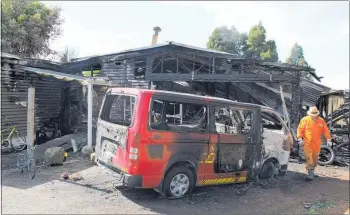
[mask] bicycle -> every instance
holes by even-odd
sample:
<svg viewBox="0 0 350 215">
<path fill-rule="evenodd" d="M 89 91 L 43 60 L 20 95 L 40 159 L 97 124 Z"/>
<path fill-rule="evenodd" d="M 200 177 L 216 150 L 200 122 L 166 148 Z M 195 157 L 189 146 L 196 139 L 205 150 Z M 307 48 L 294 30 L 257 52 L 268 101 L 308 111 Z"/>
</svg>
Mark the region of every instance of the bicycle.
<svg viewBox="0 0 350 215">
<path fill-rule="evenodd" d="M 330 165 L 334 163 L 338 163 L 344 165 L 350 166 L 350 143 L 348 138 L 348 140 L 344 140 L 340 137 L 336 137 L 332 138 L 332 143 L 333 143 L 331 147 L 328 147 L 323 150 L 321 148 L 321 152 L 319 157 L 319 161 L 320 165 Z"/>
<path fill-rule="evenodd" d="M 18 154 L 17 166 L 17 170 L 20 170 L 21 175 L 23 173 L 25 168 L 27 169 L 30 179 L 33 179 L 35 176 L 36 170 L 36 166 L 34 156 L 29 156 L 28 150 L 26 154 Z M 34 153 L 35 145 L 32 151 L 31 149 L 31 152 Z"/>
<path fill-rule="evenodd" d="M 14 123 L 9 123 L 7 119 L 2 114 L 2 120 L 6 121 L 7 122 L 2 125 L 9 126 L 11 127 L 1 130 L 0 134 L 1 140 L 1 148 L 11 146 L 11 147 L 14 151 L 19 152 L 25 149 L 27 145 L 26 144 L 26 138 L 21 135 L 20 134 L 16 127 Z M 4 140 L 3 134 L 4 132 L 8 132 L 6 131 L 10 131 L 7 137 Z M 17 144 L 13 144 L 13 137 L 17 137 Z"/>
<path fill-rule="evenodd" d="M 2 125 L 9 125 L 12 127 L 2 130 L 1 131 L 1 147 L 8 147 L 10 144 L 14 151 L 19 152 L 23 151 L 27 146 L 26 142 L 26 138 L 20 135 L 13 122 L 12 124 L 7 120 L 5 116 L 2 115 L 2 120 L 4 120 L 7 122 Z M 20 153 L 18 154 L 17 163 L 17 169 L 15 170 L 20 170 L 20 173 L 23 173 L 25 168 L 26 168 L 29 174 L 30 179 L 32 179 L 35 177 L 36 167 L 34 157 L 34 151 L 36 146 L 28 148 L 27 149 L 27 153 Z M 12 138 L 15 133 L 20 140 L 21 141 L 16 141 L 19 143 L 17 148 L 12 142 Z M 11 130 L 9 134 L 5 140 L 3 140 L 3 136 L 2 134 L 6 131 L 8 131 Z"/>
</svg>

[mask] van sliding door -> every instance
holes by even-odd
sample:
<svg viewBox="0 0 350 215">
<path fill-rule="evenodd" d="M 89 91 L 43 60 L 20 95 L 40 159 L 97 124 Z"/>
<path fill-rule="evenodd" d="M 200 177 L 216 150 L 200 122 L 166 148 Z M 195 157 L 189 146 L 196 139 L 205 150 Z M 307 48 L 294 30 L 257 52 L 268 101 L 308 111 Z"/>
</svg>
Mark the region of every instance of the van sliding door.
<svg viewBox="0 0 350 215">
<path fill-rule="evenodd" d="M 217 157 L 215 161 L 214 168 L 215 174 L 230 173 L 239 173 L 243 171 L 248 171 L 252 165 L 253 159 L 251 159 L 254 154 L 253 152 L 255 149 L 252 137 L 253 137 L 252 127 L 254 120 L 254 109 L 231 107 L 217 104 L 212 106 L 212 111 L 213 115 L 212 120 L 214 121 L 212 130 L 217 136 L 218 145 L 217 146 Z"/>
</svg>

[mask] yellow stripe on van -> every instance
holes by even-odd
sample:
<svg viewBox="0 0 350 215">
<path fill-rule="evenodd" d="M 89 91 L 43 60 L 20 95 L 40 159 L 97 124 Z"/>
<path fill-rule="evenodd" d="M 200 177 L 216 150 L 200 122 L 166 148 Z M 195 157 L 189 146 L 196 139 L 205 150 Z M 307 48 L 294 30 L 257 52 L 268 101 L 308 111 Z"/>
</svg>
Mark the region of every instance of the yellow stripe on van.
<svg viewBox="0 0 350 215">
<path fill-rule="evenodd" d="M 235 182 L 235 178 L 223 178 L 219 179 L 209 179 L 201 181 L 202 186 L 203 185 L 207 185 L 222 184 L 232 183 Z"/>
<path fill-rule="evenodd" d="M 238 180 L 238 182 L 245 182 L 246 180 L 246 176 L 242 176 L 244 177 L 239 177 Z"/>
</svg>

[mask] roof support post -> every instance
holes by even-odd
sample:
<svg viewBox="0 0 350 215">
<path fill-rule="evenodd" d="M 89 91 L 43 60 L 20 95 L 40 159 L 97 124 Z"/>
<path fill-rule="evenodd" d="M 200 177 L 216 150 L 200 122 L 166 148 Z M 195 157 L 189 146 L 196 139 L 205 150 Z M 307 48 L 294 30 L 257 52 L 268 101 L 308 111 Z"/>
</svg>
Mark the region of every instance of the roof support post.
<svg viewBox="0 0 350 215">
<path fill-rule="evenodd" d="M 34 148 L 34 140 L 35 134 L 34 130 L 35 122 L 35 88 L 31 87 L 29 88 L 28 89 L 28 93 L 27 112 L 27 140 L 26 138 L 27 146 L 27 150 L 28 160 L 34 159 L 34 152 L 33 154 Z"/>
<path fill-rule="evenodd" d="M 145 78 L 150 74 L 152 73 L 154 59 L 153 56 L 151 60 L 151 56 L 148 56 L 146 59 L 146 65 Z M 148 89 L 152 89 L 153 81 L 148 81 Z"/>
<path fill-rule="evenodd" d="M 291 116 L 291 129 L 294 131 L 296 131 L 300 120 L 302 116 L 301 117 L 302 101 L 302 93 L 300 72 L 297 72 L 297 79 L 298 81 L 294 83 L 292 83 L 292 96 L 291 101 L 292 99 Z"/>
<path fill-rule="evenodd" d="M 93 97 L 92 95 L 93 85 L 90 83 L 87 84 L 88 92 L 88 96 L 87 100 L 88 106 L 88 112 L 87 135 L 87 145 L 82 148 L 82 154 L 89 155 L 93 152 L 92 143 L 92 120 L 93 102 Z"/>
<path fill-rule="evenodd" d="M 212 64 L 212 72 L 214 75 L 215 71 L 215 57 L 213 57 Z"/>
</svg>

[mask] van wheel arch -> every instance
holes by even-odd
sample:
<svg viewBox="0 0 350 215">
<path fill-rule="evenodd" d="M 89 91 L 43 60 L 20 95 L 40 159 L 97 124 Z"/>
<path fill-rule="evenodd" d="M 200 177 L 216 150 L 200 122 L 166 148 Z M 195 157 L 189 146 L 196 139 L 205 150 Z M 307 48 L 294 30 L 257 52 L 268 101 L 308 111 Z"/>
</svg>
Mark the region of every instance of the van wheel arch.
<svg viewBox="0 0 350 215">
<path fill-rule="evenodd" d="M 189 169 L 193 174 L 195 182 L 197 182 L 197 174 L 198 160 L 194 155 L 187 153 L 183 154 L 179 154 L 175 155 L 172 157 L 171 158 L 166 166 L 163 176 L 163 177 L 157 189 L 154 189 L 158 192 L 162 193 L 162 187 L 164 179 L 167 173 L 173 168 L 177 166 L 187 166 Z"/>
<path fill-rule="evenodd" d="M 197 169 L 194 163 L 190 161 L 186 160 L 188 161 L 180 161 L 175 163 L 169 168 L 167 170 L 164 175 L 164 176 L 173 168 L 177 166 L 187 166 L 192 173 L 194 177 L 195 180 L 197 180 Z"/>
<path fill-rule="evenodd" d="M 179 162 L 171 167 L 164 177 L 162 181 L 162 189 L 160 192 L 163 197 L 180 198 L 184 197 L 187 194 L 191 193 L 196 184 L 196 178 L 191 169 L 191 164 L 188 162 Z M 175 190 L 177 186 L 179 186 L 181 193 L 178 193 L 179 189 Z M 181 185 L 177 185 L 177 183 L 183 184 Z M 186 188 L 186 191 L 182 190 Z M 182 179 L 178 179 L 181 178 L 182 176 Z M 185 179 L 185 181 L 182 180 Z M 172 183 L 175 182 L 175 184 Z"/>
</svg>

